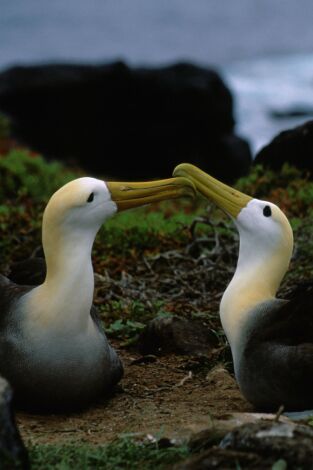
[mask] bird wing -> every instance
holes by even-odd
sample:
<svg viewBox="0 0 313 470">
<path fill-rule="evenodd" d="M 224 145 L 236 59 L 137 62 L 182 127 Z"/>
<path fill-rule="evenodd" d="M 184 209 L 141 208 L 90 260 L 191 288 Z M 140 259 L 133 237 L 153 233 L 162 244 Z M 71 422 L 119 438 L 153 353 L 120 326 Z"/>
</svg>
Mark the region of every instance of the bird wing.
<svg viewBox="0 0 313 470">
<path fill-rule="evenodd" d="M 269 304 L 263 313 L 256 320 L 248 335 L 242 358 L 239 376 L 239 383 L 246 398 L 260 408 L 274 409 L 282 404 L 288 409 L 302 409 L 313 406 L 313 292 L 311 287 L 295 296 L 288 302 L 272 304 L 272 309 Z"/>
<path fill-rule="evenodd" d="M 313 343 L 313 287 L 309 286 L 307 289 L 302 288 L 300 292 L 292 297 L 291 300 L 277 304 L 277 307 L 269 309 L 264 314 L 257 328 L 253 331 L 254 338 L 263 341 L 268 341 L 285 345 L 299 345 L 303 343 Z"/>
<path fill-rule="evenodd" d="M 11 306 L 19 297 L 23 295 L 30 290 L 30 286 L 20 286 L 16 284 L 6 277 L 0 274 L 0 331 L 5 327 L 7 319 L 8 319 L 12 311 Z"/>
</svg>

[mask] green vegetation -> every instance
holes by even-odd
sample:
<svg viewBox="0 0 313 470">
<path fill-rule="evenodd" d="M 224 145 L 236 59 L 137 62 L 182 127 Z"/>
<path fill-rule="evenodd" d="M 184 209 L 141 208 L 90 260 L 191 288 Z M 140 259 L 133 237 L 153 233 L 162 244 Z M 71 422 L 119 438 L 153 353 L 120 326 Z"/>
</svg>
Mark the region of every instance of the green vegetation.
<svg viewBox="0 0 313 470">
<path fill-rule="evenodd" d="M 172 446 L 163 448 L 157 443 L 152 443 L 146 444 L 135 441 L 129 437 L 125 437 L 104 446 L 72 445 L 38 445 L 30 447 L 30 458 L 32 470 L 65 470 L 74 468 L 78 470 L 97 469 L 114 470 L 131 469 L 138 470 L 162 469 L 167 466 L 185 458 L 189 455 L 189 449 L 185 446 L 174 447 Z"/>
<path fill-rule="evenodd" d="M 170 245 L 173 238 L 177 243 L 185 243 L 188 239 L 188 234 L 185 229 L 189 226 L 194 218 L 194 214 L 187 214 L 181 211 L 183 206 L 171 201 L 153 205 L 153 208 L 157 212 L 151 212 L 151 207 L 148 208 L 144 207 L 118 214 L 107 222 L 100 231 L 98 239 L 102 246 L 104 242 L 108 250 L 114 250 L 115 254 L 125 255 L 130 251 L 146 249 L 154 250 L 159 248 L 160 244 L 166 244 L 166 238 Z M 166 215 L 169 211 L 171 215 Z M 98 242 L 95 246 L 97 250 Z"/>
<path fill-rule="evenodd" d="M 61 163 L 55 162 L 47 163 L 42 157 L 27 150 L 19 149 L 15 149 L 0 158 L 0 175 L 1 179 L 0 196 L 1 200 L 14 199 L 18 196 L 29 196 L 38 202 L 44 202 L 62 185 L 78 176 L 78 174 L 68 170 Z"/>
<path fill-rule="evenodd" d="M 297 169 L 285 164 L 280 172 L 274 172 L 270 170 L 264 171 L 263 167 L 259 165 L 254 167 L 248 177 L 243 178 L 239 180 L 236 186 L 239 190 L 252 195 L 257 198 L 262 199 L 264 198 L 277 204 L 288 216 L 301 217 L 305 217 L 312 212 L 313 204 L 313 182 L 309 179 L 309 175 Z"/>
<path fill-rule="evenodd" d="M 136 342 L 140 334 L 144 329 L 149 320 L 158 317 L 167 317 L 172 315 L 164 310 L 164 302 L 156 301 L 150 303 L 149 308 L 138 300 L 127 300 L 114 301 L 108 302 L 100 306 L 100 311 L 104 320 L 105 325 L 109 325 L 105 329 L 109 337 L 116 338 L 121 341 L 121 346 L 130 346 Z"/>
</svg>

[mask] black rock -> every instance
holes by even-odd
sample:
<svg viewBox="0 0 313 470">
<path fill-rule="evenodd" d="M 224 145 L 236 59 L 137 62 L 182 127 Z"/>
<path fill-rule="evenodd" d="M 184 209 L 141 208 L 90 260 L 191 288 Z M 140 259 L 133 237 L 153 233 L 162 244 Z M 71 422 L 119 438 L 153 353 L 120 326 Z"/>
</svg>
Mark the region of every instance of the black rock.
<svg viewBox="0 0 313 470">
<path fill-rule="evenodd" d="M 195 164 L 224 181 L 231 182 L 248 172 L 251 162 L 250 150 L 246 141 L 234 135 L 233 104 L 231 94 L 217 73 L 211 70 L 184 63 L 158 68 L 131 68 L 120 62 L 98 66 L 76 65 L 47 65 L 12 68 L 0 74 L 0 109 L 11 117 L 13 124 L 13 132 L 18 139 L 47 156 L 77 163 L 89 171 L 122 178 L 137 179 L 169 176 L 176 164 L 187 161 Z"/>
<path fill-rule="evenodd" d="M 268 113 L 271 118 L 277 120 L 283 119 L 300 118 L 305 118 L 312 117 L 313 115 L 313 107 L 304 105 L 295 105 L 291 107 L 281 108 L 276 108 L 270 109 Z"/>
<path fill-rule="evenodd" d="M 12 409 L 12 391 L 8 383 L 4 378 L 0 377 L 0 469 L 10 469 L 17 468 L 28 469 L 29 467 L 27 451 L 24 446 L 15 422 Z"/>
<path fill-rule="evenodd" d="M 254 161 L 254 164 L 261 164 L 265 167 L 274 170 L 280 170 L 285 162 L 301 170 L 305 170 L 313 175 L 313 119 L 304 124 L 293 129 L 284 131 L 279 134 L 266 146 L 258 153 Z"/>
<path fill-rule="evenodd" d="M 189 320 L 185 318 L 176 316 L 171 317 L 157 318 L 150 321 L 140 337 L 138 343 L 139 350 L 143 354 L 154 354 L 159 355 L 173 353 L 192 355 L 208 355 L 218 344 L 218 340 L 215 334 L 200 320 Z"/>
</svg>

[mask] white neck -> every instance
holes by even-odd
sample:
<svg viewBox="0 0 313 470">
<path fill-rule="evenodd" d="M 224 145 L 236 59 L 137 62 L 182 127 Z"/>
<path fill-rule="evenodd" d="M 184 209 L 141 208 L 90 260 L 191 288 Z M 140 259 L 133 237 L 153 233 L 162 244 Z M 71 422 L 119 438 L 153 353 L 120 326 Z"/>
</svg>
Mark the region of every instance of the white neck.
<svg viewBox="0 0 313 470">
<path fill-rule="evenodd" d="M 263 239 L 256 237 L 252 237 L 239 228 L 240 238 L 240 243 L 239 256 L 236 271 L 222 298 L 220 309 L 221 322 L 231 347 L 234 356 L 239 345 L 241 332 L 249 314 L 255 306 L 264 301 L 275 298 L 276 293 L 278 289 L 282 279 L 288 268 L 292 252 L 292 233 L 286 233 L 286 239 L 282 241 L 279 245 L 267 250 L 262 245 Z"/>
<path fill-rule="evenodd" d="M 70 234 L 64 234 L 54 226 L 48 230 L 43 230 L 43 242 L 47 268 L 47 274 L 44 283 L 31 291 L 25 298 L 28 315 L 33 321 L 34 325 L 41 325 L 50 329 L 69 330 L 73 332 L 83 331 L 91 325 L 90 310 L 92 305 L 94 286 L 94 278 L 91 260 L 91 251 L 94 239 L 93 234 L 75 232 Z"/>
</svg>

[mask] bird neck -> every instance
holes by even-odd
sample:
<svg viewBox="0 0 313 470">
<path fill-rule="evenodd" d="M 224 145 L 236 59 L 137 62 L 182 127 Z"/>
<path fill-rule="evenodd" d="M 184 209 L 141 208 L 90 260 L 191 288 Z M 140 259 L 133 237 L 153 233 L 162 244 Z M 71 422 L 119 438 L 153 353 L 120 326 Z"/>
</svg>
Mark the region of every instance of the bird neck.
<svg viewBox="0 0 313 470">
<path fill-rule="evenodd" d="M 233 354 L 241 340 L 240 335 L 248 318 L 253 312 L 254 307 L 263 302 L 275 298 L 279 286 L 288 268 L 292 252 L 292 244 L 289 240 L 272 250 L 259 249 L 254 240 L 246 239 L 240 236 L 240 245 L 238 262 L 235 273 L 222 298 L 220 309 L 220 315 L 222 324 L 232 350 Z"/>
<path fill-rule="evenodd" d="M 28 295 L 28 313 L 38 325 L 60 328 L 64 331 L 68 328 L 72 331 L 81 331 L 89 327 L 91 320 L 90 313 L 93 299 L 94 283 L 93 269 L 91 259 L 91 253 L 94 237 L 84 233 L 73 232 L 68 236 L 60 231 L 54 230 L 43 232 L 43 243 L 47 267 L 47 273 L 44 283 L 31 291 Z"/>
</svg>

